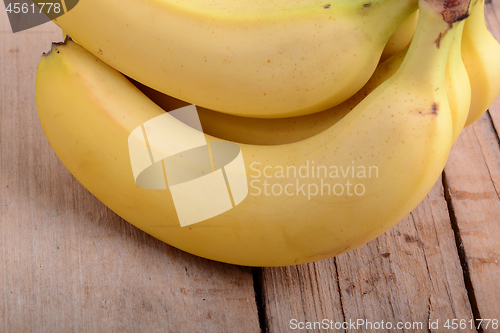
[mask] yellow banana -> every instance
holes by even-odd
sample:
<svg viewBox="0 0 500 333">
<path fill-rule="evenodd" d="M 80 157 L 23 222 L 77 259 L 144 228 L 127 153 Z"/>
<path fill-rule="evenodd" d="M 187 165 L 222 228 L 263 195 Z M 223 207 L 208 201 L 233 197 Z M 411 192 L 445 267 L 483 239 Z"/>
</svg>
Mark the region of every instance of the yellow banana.
<svg viewBox="0 0 500 333">
<path fill-rule="evenodd" d="M 452 116 L 453 130 L 452 142 L 455 142 L 460 134 L 465 125 L 471 105 L 471 86 L 467 72 L 461 56 L 462 32 L 463 34 L 464 25 L 468 18 L 456 24 L 457 28 L 460 32 L 455 35 L 452 44 L 448 60 L 446 71 L 446 90 L 450 106 Z"/>
<path fill-rule="evenodd" d="M 368 95 L 372 91 L 395 73 L 401 64 L 407 52 L 406 48 L 379 64 L 373 75 L 366 85 L 353 96 L 341 104 L 324 111 L 304 116 L 286 118 L 268 119 L 241 117 L 229 115 L 198 107 L 198 111 L 203 131 L 207 134 L 223 139 L 239 143 L 265 145 L 274 145 L 297 142 L 317 134 L 327 129 L 339 121 Z M 460 35 L 463 28 L 464 20 L 458 24 L 457 30 L 461 30 L 454 37 L 446 69 L 446 90 L 452 115 L 453 133 L 453 143 L 457 139 L 463 128 L 469 111 L 471 95 L 471 89 L 467 73 L 463 64 L 460 51 L 461 43 Z M 164 110 L 169 111 L 184 107 L 190 104 L 159 92 L 132 80 L 134 84 L 147 96 Z"/>
<path fill-rule="evenodd" d="M 390 38 L 387 43 L 382 53 L 381 57 L 381 61 L 385 60 L 404 49 L 409 45 L 413 36 L 416 26 L 418 18 L 418 9 L 406 19 L 398 28 Z"/>
<path fill-rule="evenodd" d="M 117 70 L 146 85 L 171 96 L 209 109 L 240 116 L 271 118 L 297 116 L 325 110 L 346 100 L 365 84 L 375 69 L 385 44 L 395 30 L 416 8 L 416 0 L 338 0 L 330 2 L 311 0 L 295 2 L 258 0 L 250 1 L 220 0 L 216 2 L 197 0 L 176 1 L 172 0 L 129 0 L 126 4 L 118 0 L 87 0 L 81 2 L 72 10 L 54 21 L 82 46 Z"/>
<path fill-rule="evenodd" d="M 407 55 L 396 73 L 373 91 L 349 113 L 334 125 L 319 134 L 299 142 L 275 146 L 239 145 L 245 164 L 250 189 L 247 197 L 232 209 L 204 221 L 184 227 L 180 227 L 170 188 L 163 190 L 148 190 L 138 187 L 135 183 L 129 155 L 128 139 L 130 134 L 144 124 L 166 114 L 123 76 L 71 41 L 64 45 L 55 45 L 51 53 L 40 60 L 37 72 L 36 97 L 39 116 L 44 131 L 56 154 L 77 179 L 92 193 L 117 214 L 144 231 L 178 248 L 206 258 L 243 265 L 274 266 L 304 263 L 331 257 L 355 248 L 380 235 L 407 215 L 426 195 L 440 175 L 450 150 L 452 137 L 451 115 L 446 95 L 445 70 L 452 37 L 457 31 L 454 21 L 463 12 L 458 8 L 448 9 L 420 0 L 419 22 Z M 173 145 L 191 141 L 199 132 L 168 115 L 164 133 L 183 133 Z M 211 147 L 221 140 L 205 135 Z M 442 35 L 438 48 L 436 39 Z M 457 15 L 442 15 L 441 11 Z M 194 201 L 191 209 L 198 209 Z M 152 143 L 150 150 L 158 148 Z"/>
<path fill-rule="evenodd" d="M 297 142 L 306 139 L 327 129 L 339 121 L 372 91 L 396 72 L 403 60 L 407 50 L 405 49 L 378 65 L 371 78 L 365 86 L 353 96 L 341 104 L 324 111 L 304 116 L 269 119 L 241 117 L 226 114 L 200 107 L 197 108 L 199 116 L 204 133 L 223 139 L 239 143 L 265 145 L 274 145 Z M 132 80 L 137 87 L 154 102 L 166 111 L 174 110 L 190 104 L 159 92 Z"/>
<path fill-rule="evenodd" d="M 494 101 L 500 92 L 500 45 L 486 27 L 484 13 L 484 0 L 473 0 L 471 6 L 470 17 L 467 19 L 464 27 L 462 45 L 462 56 L 470 81 L 472 94 L 471 101 L 471 105 L 466 123 L 466 127 L 471 124 L 482 116 Z"/>
<path fill-rule="evenodd" d="M 454 116 L 455 141 L 459 134 L 461 125 L 468 126 L 481 117 L 493 102 L 500 92 L 500 45 L 488 30 L 485 23 L 484 14 L 484 0 L 473 0 L 470 10 L 470 17 L 465 20 L 465 28 L 462 40 L 462 62 L 458 58 L 450 60 L 452 64 L 447 76 L 450 103 L 455 103 L 450 107 Z M 411 26 L 413 14 L 402 24 L 391 38 L 402 43 L 413 34 L 415 28 Z M 385 59 L 385 54 L 391 54 L 391 46 L 393 42 L 389 40 L 381 58 Z M 469 110 L 464 110 L 466 104 L 470 106 Z M 466 66 L 467 78 L 463 71 Z M 452 51 L 452 58 L 457 54 Z M 472 93 L 467 92 L 470 88 Z"/>
</svg>

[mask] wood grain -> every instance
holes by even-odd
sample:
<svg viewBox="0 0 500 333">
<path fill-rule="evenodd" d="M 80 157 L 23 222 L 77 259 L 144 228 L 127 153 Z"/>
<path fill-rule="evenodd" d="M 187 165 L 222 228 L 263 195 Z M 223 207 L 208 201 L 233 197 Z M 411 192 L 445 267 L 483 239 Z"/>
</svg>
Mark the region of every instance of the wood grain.
<svg viewBox="0 0 500 333">
<path fill-rule="evenodd" d="M 338 257 L 305 265 L 252 269 L 219 263 L 192 256 L 156 240 L 119 218 L 84 189 L 61 164 L 46 141 L 37 118 L 34 97 L 35 70 L 42 51 L 49 50 L 50 42 L 61 40 L 60 30 L 51 23 L 15 35 L 11 33 L 5 12 L 0 10 L 0 320 L 0 332 L 136 332 L 291 332 L 291 319 L 301 322 L 320 322 L 324 319 L 339 323 L 361 319 L 373 323 L 422 323 L 422 328 L 380 329 L 375 332 L 454 332 L 443 328 L 445 320 L 500 319 L 500 148 L 498 134 L 500 127 L 500 97 L 495 101 L 488 114 L 464 131 L 452 150 L 444 175 L 421 204 L 397 226 L 366 245 Z M 500 39 L 500 0 L 486 2 L 486 21 L 495 38 Z M 313 329 L 300 331 L 356 332 L 374 332 L 365 326 L 358 329 Z M 440 329 L 430 329 L 427 324 L 439 320 Z M 490 327 L 479 332 L 496 332 Z M 468 328 L 459 332 L 473 332 L 477 330 Z"/>
<path fill-rule="evenodd" d="M 350 323 L 362 319 L 366 321 L 361 327 L 345 330 L 349 332 L 372 332 L 376 322 L 390 322 L 396 328 L 397 322 L 423 326 L 412 329 L 390 330 L 396 332 L 428 331 L 428 323 L 438 320 L 442 323 L 447 319 L 472 319 L 473 317 L 468 299 L 456 246 L 441 182 L 438 182 L 423 202 L 404 220 L 388 232 L 371 242 L 355 250 L 332 259 L 302 266 L 279 268 L 263 268 L 264 299 L 269 332 L 282 332 L 290 330 L 290 320 L 294 319 L 304 322 L 315 322 L 324 319 Z"/>
<path fill-rule="evenodd" d="M 453 209 L 453 215 L 457 228 L 457 232 L 464 258 L 464 267 L 470 279 L 472 300 L 474 304 L 476 317 L 484 319 L 498 318 L 500 313 L 500 292 L 498 288 L 500 284 L 500 203 L 498 192 L 500 176 L 500 153 L 497 136 L 487 113 L 480 120 L 463 131 L 461 136 L 457 142 L 457 149 L 452 152 L 445 171 L 446 182 Z M 490 328 L 483 332 L 498 332 Z"/>
<path fill-rule="evenodd" d="M 269 331 L 278 332 L 290 330 L 290 319 L 313 322 L 326 318 L 347 321 L 362 318 L 370 322 L 379 321 L 425 323 L 438 321 L 442 324 L 451 319 L 465 320 L 500 319 L 499 298 L 500 274 L 497 263 L 500 259 L 500 235 L 497 230 L 500 225 L 500 212 L 496 208 L 500 203 L 498 196 L 500 184 L 500 153 L 498 149 L 498 136 L 486 115 L 472 127 L 466 129 L 453 149 L 446 171 L 447 179 L 447 190 L 465 193 L 464 189 L 482 179 L 485 183 L 479 186 L 489 192 L 471 194 L 478 203 L 473 209 L 452 194 L 449 203 L 454 210 L 453 223 L 450 218 L 442 183 L 438 182 L 426 199 L 403 221 L 379 238 L 356 250 L 330 260 L 298 268 L 264 268 L 262 273 L 264 305 Z M 486 18 L 488 26 L 498 40 L 500 35 L 500 0 L 486 4 Z M 331 276 L 326 292 L 315 295 L 315 302 L 324 305 L 319 309 L 299 305 L 312 303 L 311 290 L 323 290 L 317 284 L 325 282 L 318 278 L 313 283 L 308 279 L 290 278 L 294 276 L 306 275 L 312 271 L 318 276 Z M 489 111 L 500 129 L 500 96 Z M 469 245 L 459 251 L 455 242 L 464 247 L 462 234 L 474 233 L 474 229 L 477 235 L 464 240 Z M 466 272 L 462 270 L 459 253 L 464 256 Z M 482 151 L 484 158 L 480 158 L 470 150 Z M 286 289 L 278 282 L 286 277 Z M 325 308 L 332 309 L 330 317 L 326 316 Z M 482 176 L 470 171 L 471 168 L 481 171 Z M 462 331 L 477 331 L 469 326 Z M 469 296 L 476 312 L 474 318 Z M 489 329 L 481 328 L 483 332 L 493 331 L 491 325 Z M 469 291 L 465 285 L 466 281 L 470 284 Z M 292 270 L 303 274 L 290 274 Z M 477 137 L 471 132 L 474 127 Z M 340 317 L 338 309 L 343 310 Z M 478 219 L 488 224 L 479 223 Z"/>
<path fill-rule="evenodd" d="M 38 121 L 34 99 L 35 70 L 42 53 L 50 48 L 50 42 L 61 40 L 61 30 L 51 23 L 13 35 L 7 25 L 5 11 L 1 12 L 0 70 L 1 83 L 0 154 L 0 300 L 0 332 L 230 332 L 260 332 L 251 269 L 223 264 L 199 258 L 175 249 L 147 235 L 116 216 L 82 187 L 57 159 L 44 136 Z"/>
<path fill-rule="evenodd" d="M 500 129 L 500 95 L 490 108 L 488 112 L 475 123 L 464 130 L 451 153 L 445 172 L 446 185 L 452 209 L 452 219 L 455 225 L 457 238 L 460 245 L 460 249 L 471 301 L 476 319 L 500 319 L 500 290 L 500 184 L 500 149 L 497 129 Z M 488 27 L 497 40 L 500 40 L 500 1 L 495 0 L 485 2 L 485 18 Z M 499 332 L 491 326 L 482 328 L 482 332 Z"/>
<path fill-rule="evenodd" d="M 330 259 L 307 264 L 294 266 L 271 268 L 262 268 L 261 277 L 263 305 L 265 312 L 264 321 L 269 332 L 287 332 L 293 328 L 294 320 L 298 322 L 320 322 L 324 319 L 331 320 L 335 322 L 343 322 L 344 318 L 340 297 L 337 275 L 334 259 Z"/>
</svg>

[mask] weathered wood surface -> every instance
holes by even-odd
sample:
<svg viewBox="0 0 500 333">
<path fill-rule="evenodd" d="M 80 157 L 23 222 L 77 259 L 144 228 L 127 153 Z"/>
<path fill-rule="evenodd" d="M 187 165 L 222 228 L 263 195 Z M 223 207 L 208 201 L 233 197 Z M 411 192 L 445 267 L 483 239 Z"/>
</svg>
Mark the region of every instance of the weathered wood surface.
<svg viewBox="0 0 500 333">
<path fill-rule="evenodd" d="M 305 265 L 275 268 L 247 268 L 213 262 L 184 253 L 158 241 L 120 219 L 84 189 L 61 164 L 46 141 L 38 121 L 34 99 L 35 69 L 42 52 L 48 50 L 50 42 L 61 40 L 60 30 L 51 23 L 13 35 L 3 9 L 0 16 L 0 332 L 95 332 L 99 331 L 196 332 L 293 332 L 294 323 L 321 322 L 325 319 L 340 324 L 365 320 L 364 325 L 337 329 L 312 329 L 308 331 L 353 332 L 476 332 L 468 320 L 500 319 L 500 148 L 498 134 L 500 127 L 500 97 L 477 124 L 465 129 L 453 149 L 443 176 L 426 198 L 408 217 L 382 236 L 360 248 L 335 258 Z M 496 38 L 500 40 L 500 0 L 487 3 L 487 22 Z M 442 325 L 452 319 L 466 320 L 468 329 L 448 330 Z M 383 322 L 393 324 L 394 329 L 374 329 Z M 495 332 L 490 322 L 489 328 L 481 327 L 480 332 Z M 395 329 L 398 322 L 414 327 Z M 429 328 L 428 323 L 437 321 L 440 328 Z"/>
<path fill-rule="evenodd" d="M 7 24 L 5 12 L 2 11 L 0 37 L 1 116 L 0 125 L 1 154 L 0 183 L 0 332 L 138 332 L 260 332 L 251 269 L 209 261 L 179 251 L 145 234 L 118 217 L 91 195 L 76 181 L 55 156 L 43 134 L 37 118 L 34 95 L 35 71 L 42 52 L 49 50 L 51 41 L 59 41 L 62 36 L 60 30 L 51 23 L 13 35 Z"/>
</svg>

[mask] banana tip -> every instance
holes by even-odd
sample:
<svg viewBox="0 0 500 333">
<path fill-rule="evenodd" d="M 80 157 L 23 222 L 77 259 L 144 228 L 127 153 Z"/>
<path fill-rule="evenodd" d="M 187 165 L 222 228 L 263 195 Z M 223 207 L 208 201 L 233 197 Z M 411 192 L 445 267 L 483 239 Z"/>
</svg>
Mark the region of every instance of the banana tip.
<svg viewBox="0 0 500 333">
<path fill-rule="evenodd" d="M 55 48 L 59 46 L 66 45 L 68 41 L 72 41 L 71 37 L 70 36 L 66 34 L 66 35 L 63 41 L 61 42 L 52 42 L 50 50 L 47 52 L 43 52 L 43 56 L 47 56 L 51 54 L 51 53 Z"/>
</svg>

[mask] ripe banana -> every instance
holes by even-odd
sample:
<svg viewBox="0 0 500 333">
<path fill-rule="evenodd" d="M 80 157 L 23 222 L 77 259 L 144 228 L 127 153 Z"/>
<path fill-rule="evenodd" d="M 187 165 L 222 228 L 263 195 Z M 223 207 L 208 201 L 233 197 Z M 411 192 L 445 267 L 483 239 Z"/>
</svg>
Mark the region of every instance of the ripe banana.
<svg viewBox="0 0 500 333">
<path fill-rule="evenodd" d="M 263 145 L 276 145 L 300 141 L 324 131 L 339 121 L 372 91 L 396 72 L 403 60 L 407 50 L 405 49 L 378 65 L 373 75 L 363 88 L 346 101 L 327 110 L 304 116 L 269 119 L 242 117 L 230 115 L 199 107 L 197 109 L 204 133 L 214 136 L 221 139 L 239 143 Z M 178 109 L 189 104 L 154 90 L 135 81 L 131 80 L 146 96 L 166 111 Z"/>
<path fill-rule="evenodd" d="M 286 118 L 268 119 L 241 117 L 229 115 L 198 107 L 198 111 L 202 127 L 205 133 L 221 139 L 239 143 L 263 145 L 274 145 L 297 142 L 317 134 L 327 129 L 339 121 L 368 95 L 372 91 L 395 73 L 401 64 L 407 52 L 407 47 L 388 59 L 378 65 L 373 75 L 364 87 L 353 96 L 341 104 L 324 111 L 304 116 Z M 460 32 L 455 35 L 452 44 L 446 69 L 446 90 L 452 115 L 453 133 L 453 143 L 457 139 L 463 128 L 469 111 L 471 95 L 471 90 L 468 76 L 461 58 L 461 33 L 465 21 L 457 23 L 457 28 Z M 141 91 L 164 110 L 169 111 L 185 107 L 189 104 L 154 90 L 135 81 L 131 80 Z"/>
<path fill-rule="evenodd" d="M 471 105 L 471 86 L 467 71 L 461 57 L 461 49 L 463 30 L 467 20 L 467 19 L 457 23 L 457 30 L 459 31 L 454 37 L 451 47 L 446 70 L 446 90 L 452 116 L 453 131 L 452 142 L 456 141 L 465 125 Z"/>
<path fill-rule="evenodd" d="M 494 101 L 500 92 L 500 45 L 486 27 L 484 13 L 484 0 L 478 0 L 472 3 L 470 16 L 466 21 L 463 34 L 462 49 L 462 57 L 470 79 L 472 94 L 470 111 L 466 122 L 466 126 L 471 124 L 482 116 Z"/>
<path fill-rule="evenodd" d="M 317 135 L 296 143 L 273 146 L 240 145 L 251 189 L 245 200 L 224 213 L 188 227 L 180 227 L 170 190 L 146 190 L 135 185 L 130 162 L 128 143 L 129 134 L 144 122 L 166 114 L 123 76 L 71 41 L 54 46 L 49 55 L 42 57 L 37 70 L 36 99 L 40 121 L 50 144 L 63 163 L 84 186 L 112 210 L 137 227 L 171 245 L 199 256 L 230 263 L 257 266 L 275 266 L 305 263 L 330 257 L 353 249 L 380 235 L 407 215 L 425 196 L 438 178 L 445 164 L 452 142 L 452 119 L 446 95 L 445 69 L 453 35 L 457 33 L 456 20 L 463 16 L 463 7 L 444 8 L 444 2 L 430 4 L 424 0 L 419 0 L 420 13 L 416 32 L 406 56 L 396 73 L 373 91 L 349 113 L 334 125 Z M 165 131 L 184 132 L 178 143 L 191 140 L 198 132 L 172 117 Z M 205 135 L 211 146 L 221 140 Z M 280 190 L 282 195 L 273 195 Z"/>
<path fill-rule="evenodd" d="M 456 64 L 456 69 L 452 69 L 448 72 L 457 77 L 454 79 L 448 75 L 448 92 L 456 97 L 449 96 L 450 101 L 455 101 L 455 106 L 450 107 L 456 118 L 455 140 L 458 136 L 462 117 L 466 116 L 465 126 L 470 125 L 482 116 L 500 93 L 500 45 L 486 27 L 484 13 L 484 0 L 475 0 L 471 2 L 470 17 L 466 19 L 462 40 L 462 64 L 458 59 L 450 60 Z M 413 34 L 414 29 L 410 26 L 411 18 L 410 16 L 394 35 L 395 40 L 399 34 Z M 472 99 L 467 113 L 463 109 L 465 105 L 469 105 L 468 98 Z M 464 64 L 469 78 L 466 79 L 462 68 Z M 470 86 L 471 92 L 470 97 L 466 86 Z M 390 51 L 391 41 L 385 48 Z M 460 81 L 465 85 L 460 89 Z M 455 88 L 449 86 L 454 84 Z M 452 52 L 452 56 L 457 53 Z"/>
<path fill-rule="evenodd" d="M 172 0 L 130 0 L 125 4 L 118 0 L 85 0 L 65 15 L 53 20 L 82 46 L 117 70 L 146 85 L 171 96 L 209 109 L 240 116 L 273 118 L 303 115 L 325 110 L 346 100 L 365 84 L 375 69 L 385 44 L 396 29 L 417 7 L 417 0 L 338 0 L 330 2 L 311 0 L 295 2 L 258 0 L 250 1 L 220 0 L 216 2 L 197 0 L 176 1 Z"/>
<path fill-rule="evenodd" d="M 418 18 L 418 9 L 406 19 L 397 29 L 390 38 L 387 43 L 382 53 L 381 57 L 381 61 L 385 60 L 404 49 L 409 45 L 413 36 L 416 26 Z"/>
</svg>

